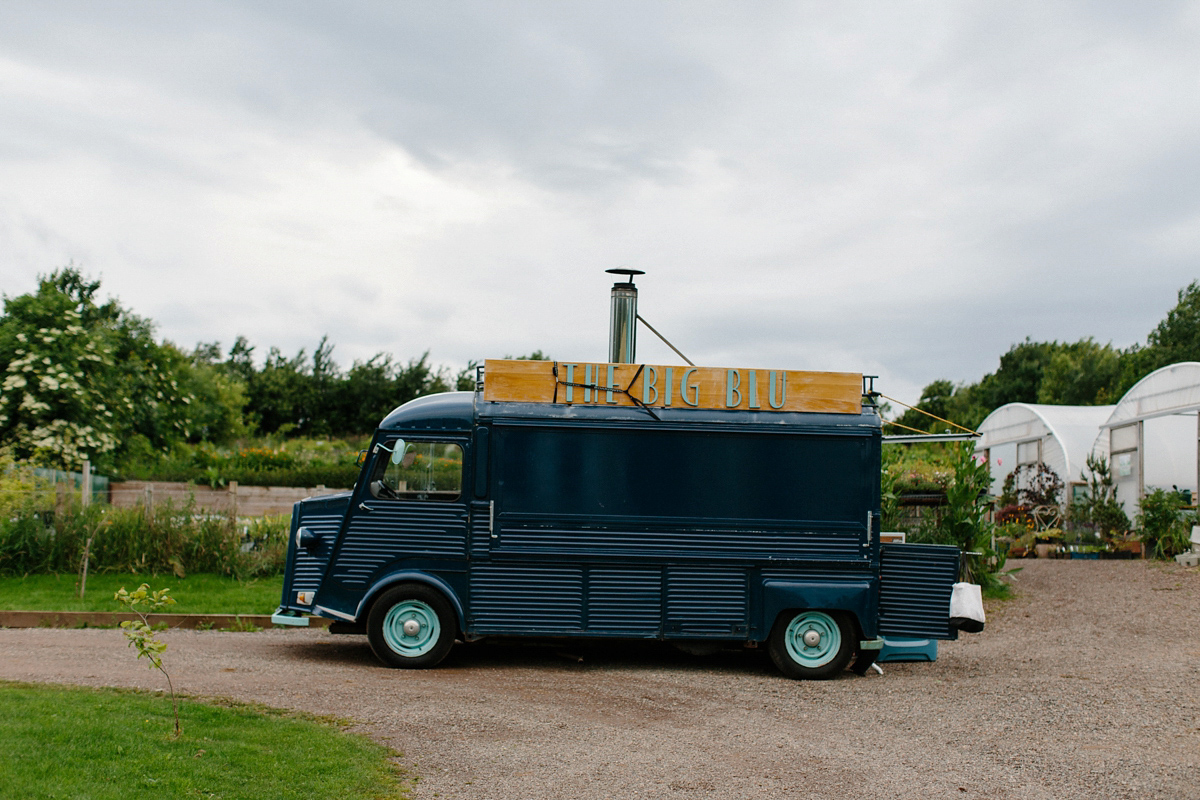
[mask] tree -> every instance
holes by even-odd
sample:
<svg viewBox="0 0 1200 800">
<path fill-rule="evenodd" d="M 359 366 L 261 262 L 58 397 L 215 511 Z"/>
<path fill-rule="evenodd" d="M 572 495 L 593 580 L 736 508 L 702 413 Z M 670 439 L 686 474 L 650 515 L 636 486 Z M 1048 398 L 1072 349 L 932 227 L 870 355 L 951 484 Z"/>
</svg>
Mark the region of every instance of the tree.
<svg viewBox="0 0 1200 800">
<path fill-rule="evenodd" d="M 113 598 L 138 616 L 137 620 L 120 622 L 120 626 L 129 646 L 136 650 L 138 659 L 147 658 L 150 668 L 159 670 L 167 680 L 173 704 L 174 716 L 174 737 L 178 738 L 182 734 L 178 711 L 178 706 L 171 679 L 162 662 L 162 655 L 169 645 L 159 640 L 147 616 L 175 603 L 167 588 L 151 592 L 148 584 L 144 583 L 132 593 L 121 587 Z"/>
<path fill-rule="evenodd" d="M 1037 401 L 1041 403 L 1067 405 L 1100 405 L 1117 401 L 1115 391 L 1120 375 L 1120 353 L 1108 345 L 1100 345 L 1089 337 L 1072 344 L 1054 345 L 1052 354 L 1043 369 L 1042 378 L 1037 391 Z"/>
<path fill-rule="evenodd" d="M 1177 293 L 1178 302 L 1148 336 L 1146 345 L 1134 345 L 1120 353 L 1120 373 L 1115 384 L 1113 396 L 1119 397 L 1147 374 L 1167 365 L 1184 361 L 1200 361 L 1200 281 L 1194 281 Z"/>
<path fill-rule="evenodd" d="M 980 402 L 991 409 L 1013 402 L 1036 403 L 1043 375 L 1055 352 L 1060 347 L 1057 342 L 1033 342 L 1027 337 L 1024 342 L 1016 343 L 1000 358 L 999 369 L 993 374 L 985 375 L 979 384 Z"/>
<path fill-rule="evenodd" d="M 1129 520 L 1121 503 L 1117 498 L 1117 489 L 1111 473 L 1110 465 L 1107 459 L 1089 454 L 1086 459 L 1086 474 L 1080 476 L 1088 479 L 1088 492 L 1082 499 L 1073 503 L 1070 509 L 1072 520 L 1075 524 L 1093 530 L 1097 535 L 1107 538 L 1126 532 L 1129 528 Z"/>
<path fill-rule="evenodd" d="M 1159 366 L 1182 361 L 1191 361 L 1200 360 L 1200 281 L 1194 281 L 1178 292 L 1178 303 L 1149 335 L 1147 341 L 1148 349 L 1157 351 Z"/>
<path fill-rule="evenodd" d="M 211 371 L 198 370 L 193 358 L 169 343 L 155 341 L 153 324 L 121 307 L 115 300 L 97 302 L 100 282 L 86 279 L 76 267 L 69 266 L 40 278 L 36 292 L 4 300 L 4 315 L 0 320 L 0 445 L 10 445 L 18 457 L 65 468 L 77 467 L 85 456 L 101 468 L 111 468 L 129 448 L 162 452 L 180 440 L 237 432 L 240 420 L 238 387 L 221 383 Z"/>
<path fill-rule="evenodd" d="M 480 364 L 477 360 L 470 360 L 466 366 L 459 372 L 455 375 L 454 384 L 455 391 L 474 391 L 477 383 L 477 371 Z"/>
<path fill-rule="evenodd" d="M 947 380 L 936 380 L 925 387 L 915 409 L 909 409 L 896 420 L 899 425 L 923 431 L 942 431 L 951 427 L 933 418 L 929 414 L 949 420 L 950 403 L 955 391 L 953 383 Z"/>
<path fill-rule="evenodd" d="M 116 358 L 117 329 L 123 314 L 114 301 L 99 306 L 94 299 L 100 283 L 87 281 L 71 266 L 40 279 L 37 292 L 3 300 L 5 313 L 0 322 L 0 441 L 12 447 L 17 455 L 57 466 L 73 466 L 86 454 L 100 458 L 118 449 L 120 426 L 119 416 L 128 414 L 127 398 L 118 395 L 119 375 Z"/>
<path fill-rule="evenodd" d="M 196 400 L 191 404 L 193 417 L 189 440 L 194 442 L 203 441 L 220 444 L 227 443 L 247 435 L 251 431 L 244 414 L 247 401 L 245 382 L 220 362 L 220 343 L 208 345 L 201 344 L 190 354 L 191 370 L 186 373 L 185 391 Z"/>
<path fill-rule="evenodd" d="M 301 434 L 307 432 L 313 414 L 312 397 L 311 367 L 306 352 L 303 348 L 292 358 L 285 357 L 277 347 L 271 347 L 261 369 L 251 374 L 247 383 L 248 408 L 257 421 L 259 429 L 264 433 L 290 433 Z"/>
<path fill-rule="evenodd" d="M 397 405 L 422 395 L 450 391 L 448 377 L 444 368 L 436 369 L 428 363 L 429 352 L 425 351 L 418 359 L 410 359 L 407 365 L 397 371 L 395 382 Z"/>
<path fill-rule="evenodd" d="M 356 361 L 344 374 L 332 359 L 333 345 L 323 336 L 310 359 L 303 348 L 292 358 L 285 357 L 277 348 L 271 348 L 261 369 L 254 370 L 251 358 L 253 348 L 240 336 L 224 365 L 231 374 L 246 375 L 247 414 L 263 433 L 281 433 L 287 435 L 359 435 L 372 431 L 386 415 L 396 407 L 417 397 L 450 389 L 447 370 L 429 365 L 428 352 L 402 366 L 395 363 L 391 354 L 379 353 L 366 361 Z"/>
<path fill-rule="evenodd" d="M 355 361 L 339 390 L 333 411 L 339 431 L 360 433 L 373 430 L 388 412 L 400 404 L 397 397 L 396 378 L 398 370 L 390 354 L 379 353 L 366 361 Z"/>
</svg>

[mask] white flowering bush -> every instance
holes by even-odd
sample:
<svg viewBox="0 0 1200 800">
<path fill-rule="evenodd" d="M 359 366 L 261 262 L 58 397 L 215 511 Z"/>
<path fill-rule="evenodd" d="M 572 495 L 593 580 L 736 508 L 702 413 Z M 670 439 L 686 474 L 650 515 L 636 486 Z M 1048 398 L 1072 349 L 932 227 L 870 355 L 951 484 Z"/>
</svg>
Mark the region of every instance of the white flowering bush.
<svg viewBox="0 0 1200 800">
<path fill-rule="evenodd" d="M 94 299 L 100 283 L 86 281 L 77 270 L 68 267 L 40 280 L 38 292 L 4 300 L 4 316 L 0 320 L 0 445 L 10 446 L 18 456 L 53 466 L 76 467 L 86 456 L 103 465 L 133 436 L 142 436 L 159 450 L 191 435 L 194 394 L 180 386 L 192 380 L 188 359 L 170 344 L 156 344 L 150 323 L 122 309 L 114 300 L 100 305 Z"/>
</svg>

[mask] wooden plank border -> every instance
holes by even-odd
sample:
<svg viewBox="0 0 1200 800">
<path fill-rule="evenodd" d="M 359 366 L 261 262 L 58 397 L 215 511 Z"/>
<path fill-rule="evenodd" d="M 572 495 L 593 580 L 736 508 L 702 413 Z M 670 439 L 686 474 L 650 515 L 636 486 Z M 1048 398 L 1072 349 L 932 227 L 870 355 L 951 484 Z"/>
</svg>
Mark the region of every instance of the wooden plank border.
<svg viewBox="0 0 1200 800">
<path fill-rule="evenodd" d="M 138 619 L 134 614 L 122 612 L 55 612 L 18 610 L 14 611 L 0 611 L 0 628 L 35 628 L 40 627 L 63 628 L 75 628 L 91 626 L 116 627 L 120 622 Z M 202 614 L 152 614 L 147 616 L 152 625 L 164 624 L 171 628 L 195 629 L 200 628 L 222 629 L 235 628 L 241 625 L 251 625 L 261 628 L 274 628 L 270 615 Z M 318 617 L 308 617 L 310 628 L 327 628 L 331 620 Z"/>
</svg>

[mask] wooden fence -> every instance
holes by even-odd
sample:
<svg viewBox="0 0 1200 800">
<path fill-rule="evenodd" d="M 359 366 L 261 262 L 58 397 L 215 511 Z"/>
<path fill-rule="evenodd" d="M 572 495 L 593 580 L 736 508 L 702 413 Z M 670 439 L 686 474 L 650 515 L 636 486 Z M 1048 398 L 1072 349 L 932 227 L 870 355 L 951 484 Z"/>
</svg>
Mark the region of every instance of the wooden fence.
<svg viewBox="0 0 1200 800">
<path fill-rule="evenodd" d="M 232 513 L 245 517 L 290 514 L 294 503 L 307 497 L 327 495 L 347 490 L 320 486 L 312 488 L 289 487 L 239 486 L 236 481 L 215 490 L 207 486 L 178 482 L 125 481 L 109 483 L 109 503 L 115 507 L 133 507 L 144 504 L 149 507 L 169 502 L 177 508 L 193 501 L 196 509 L 221 513 Z"/>
</svg>

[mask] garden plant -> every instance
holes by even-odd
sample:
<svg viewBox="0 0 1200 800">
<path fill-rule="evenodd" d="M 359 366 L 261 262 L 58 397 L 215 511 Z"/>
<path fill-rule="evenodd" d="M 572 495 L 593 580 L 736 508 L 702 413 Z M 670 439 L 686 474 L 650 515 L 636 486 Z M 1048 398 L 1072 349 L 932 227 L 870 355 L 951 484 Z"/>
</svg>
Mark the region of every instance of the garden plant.
<svg viewBox="0 0 1200 800">
<path fill-rule="evenodd" d="M 120 622 L 120 627 L 130 646 L 136 650 L 138 659 L 147 658 L 150 668 L 159 670 L 167 680 L 174 711 L 174 735 L 177 739 L 182 733 L 179 716 L 178 703 L 169 674 L 163 665 L 162 656 L 168 645 L 158 638 L 148 619 L 148 615 L 175 603 L 167 588 L 151 591 L 148 584 L 143 583 L 139 588 L 129 593 L 123 586 L 113 598 L 136 615 L 139 619 Z"/>
</svg>

